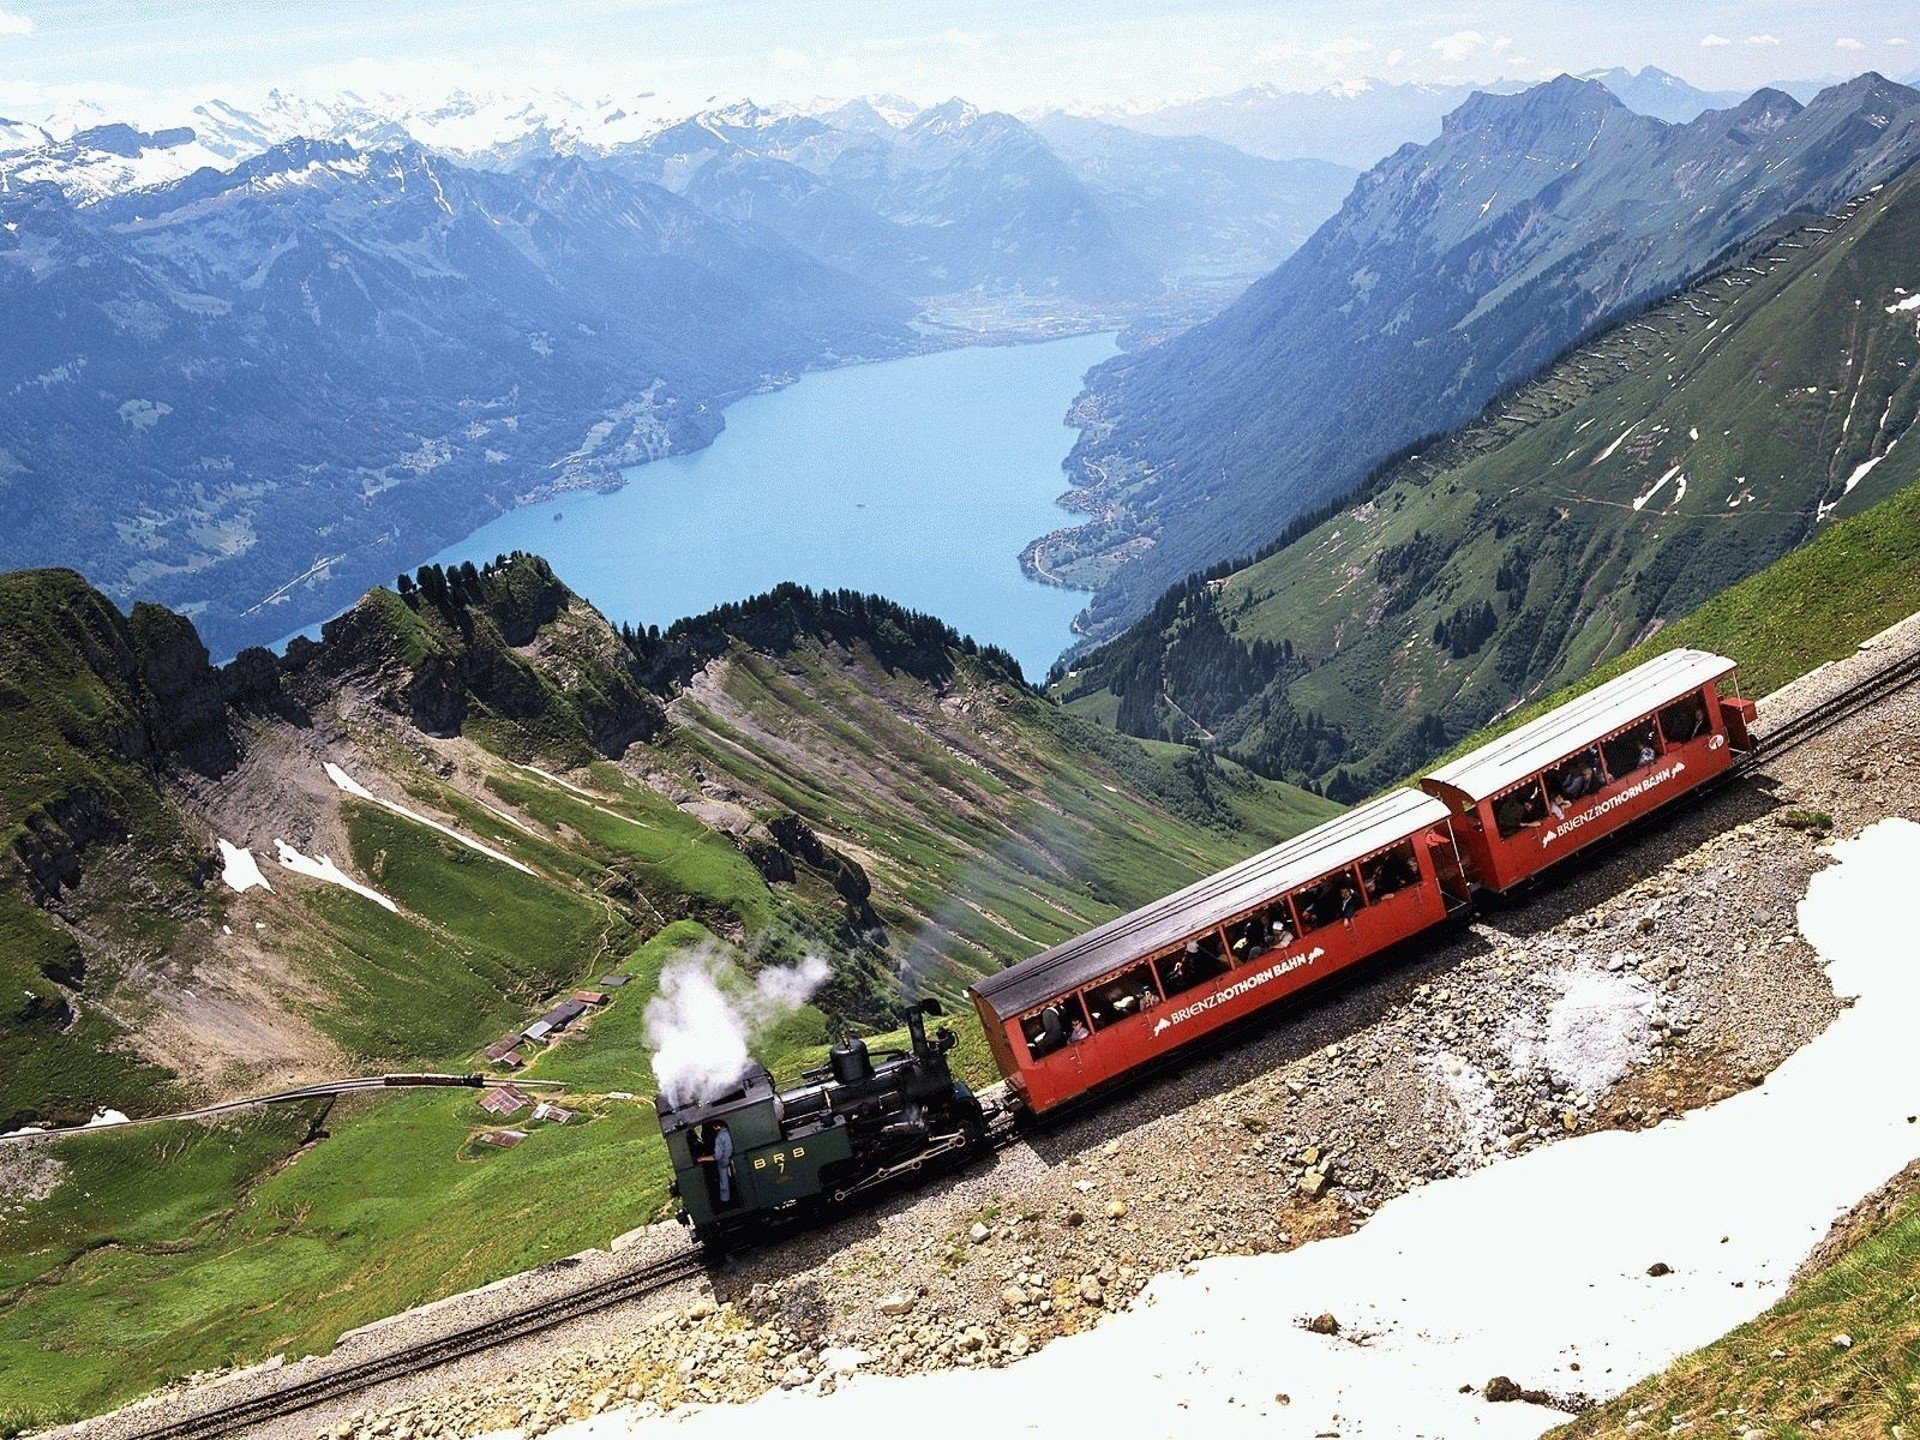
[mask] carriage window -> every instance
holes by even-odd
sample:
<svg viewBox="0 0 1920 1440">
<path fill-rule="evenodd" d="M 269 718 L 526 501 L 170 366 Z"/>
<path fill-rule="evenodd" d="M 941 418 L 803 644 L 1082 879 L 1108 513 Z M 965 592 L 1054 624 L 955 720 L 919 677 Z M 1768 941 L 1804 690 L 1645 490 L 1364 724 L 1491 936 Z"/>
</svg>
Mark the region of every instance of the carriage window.
<svg viewBox="0 0 1920 1440">
<path fill-rule="evenodd" d="M 1661 732 L 1669 744 L 1680 744 L 1700 737 L 1708 728 L 1705 702 L 1699 694 L 1692 694 L 1660 711 L 1658 717 Z"/>
<path fill-rule="evenodd" d="M 1161 998 L 1151 967 L 1144 963 L 1111 980 L 1090 988 L 1085 992 L 1093 1030 L 1099 1030 L 1157 1007 Z"/>
<path fill-rule="evenodd" d="M 1292 944 L 1297 934 L 1296 922 L 1287 900 L 1283 897 L 1228 928 L 1232 938 L 1231 949 L 1235 963 L 1240 963 Z"/>
<path fill-rule="evenodd" d="M 1395 846 L 1365 863 L 1361 871 L 1368 902 L 1374 903 L 1417 884 L 1420 878 L 1418 864 L 1411 840 Z"/>
<path fill-rule="evenodd" d="M 1361 893 L 1350 868 L 1333 873 L 1314 884 L 1293 893 L 1292 897 L 1304 932 L 1315 930 L 1352 916 L 1362 905 Z"/>
<path fill-rule="evenodd" d="M 1086 1025 L 1082 1018 L 1078 996 L 1067 996 L 1022 1019 L 1022 1030 L 1030 1055 L 1035 1059 L 1040 1059 L 1061 1049 L 1071 1041 L 1086 1036 Z M 1081 1033 L 1078 1037 L 1073 1034 L 1076 1025 Z"/>
<path fill-rule="evenodd" d="M 1658 746 L 1653 723 L 1645 720 L 1603 744 L 1602 749 L 1608 774 L 1617 779 L 1652 764 L 1658 757 Z"/>
<path fill-rule="evenodd" d="M 1186 942 L 1182 949 L 1162 958 L 1158 963 L 1164 994 L 1169 997 L 1182 993 L 1225 972 L 1228 967 L 1222 953 L 1222 947 L 1218 935 L 1211 932 Z"/>
<path fill-rule="evenodd" d="M 1524 829 L 1537 827 L 1544 822 L 1546 811 L 1545 800 L 1539 780 L 1532 780 L 1498 798 L 1493 807 L 1496 827 L 1501 838 L 1510 839 Z"/>
<path fill-rule="evenodd" d="M 1589 747 L 1544 776 L 1550 807 L 1558 814 L 1568 806 L 1595 793 L 1606 783 L 1598 747 Z"/>
</svg>

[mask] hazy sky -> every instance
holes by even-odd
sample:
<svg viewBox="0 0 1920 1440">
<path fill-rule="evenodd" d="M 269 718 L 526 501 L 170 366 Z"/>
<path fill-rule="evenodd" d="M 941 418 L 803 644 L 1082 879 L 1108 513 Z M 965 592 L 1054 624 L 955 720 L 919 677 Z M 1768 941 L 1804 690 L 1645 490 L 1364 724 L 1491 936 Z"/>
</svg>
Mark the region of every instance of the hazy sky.
<svg viewBox="0 0 1920 1440">
<path fill-rule="evenodd" d="M 1769 80 L 1835 77 L 1874 68 L 1900 79 L 1920 69 L 1920 9 L 1910 0 L 1754 0 L 1750 3 L 1624 0 L 1286 0 L 1265 5 L 1198 0 L 958 0 L 954 3 L 852 3 L 848 0 L 575 0 L 549 5 L 467 0 L 0 0 L 0 105 L 24 110 L 75 91 L 245 95 L 274 84 L 310 90 L 346 87 L 438 93 L 454 85 L 559 88 L 585 97 L 646 89 L 696 101 L 712 96 L 788 100 L 893 90 L 926 101 L 957 94 L 995 106 L 1125 103 L 1235 89 L 1260 80 L 1303 89 L 1367 75 L 1414 79 L 1530 79 L 1603 65 L 1658 65 L 1708 89 L 1750 89 Z"/>
</svg>

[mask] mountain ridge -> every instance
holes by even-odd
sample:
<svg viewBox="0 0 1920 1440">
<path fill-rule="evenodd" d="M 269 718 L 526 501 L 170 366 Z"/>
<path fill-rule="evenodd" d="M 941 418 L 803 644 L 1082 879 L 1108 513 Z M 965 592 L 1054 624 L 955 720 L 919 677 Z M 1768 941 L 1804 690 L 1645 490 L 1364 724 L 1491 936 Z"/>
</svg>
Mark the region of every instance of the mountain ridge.
<svg viewBox="0 0 1920 1440">
<path fill-rule="evenodd" d="M 1198 724 L 1224 748 L 1266 772 L 1321 783 L 1345 799 L 1391 782 L 1510 706 L 1570 682 L 1708 600 L 1721 589 L 1920 477 L 1909 433 L 1920 408 L 1920 334 L 1908 319 L 1906 262 L 1920 233 L 1920 161 L 1825 217 L 1777 225 L 1698 284 L 1611 327 L 1497 397 L 1465 428 L 1420 440 L 1380 466 L 1357 491 L 1300 518 L 1252 560 L 1212 566 L 1160 597 L 1146 619 L 1054 681 L 1071 707 L 1137 734 L 1189 735 Z"/>
<path fill-rule="evenodd" d="M 1094 638 L 1110 635 L 1182 574 L 1266 541 L 1295 516 L 1353 487 L 1376 462 L 1418 438 L 1466 421 L 1497 391 L 1529 374 L 1579 337 L 1702 272 L 1720 255 L 1789 213 L 1827 209 L 1894 173 L 1920 151 L 1920 94 L 1868 75 L 1789 113 L 1790 98 L 1763 92 L 1735 112 L 1709 112 L 1683 127 L 1632 114 L 1598 84 L 1566 78 L 1516 97 L 1480 97 L 1431 148 L 1402 150 L 1361 179 L 1339 213 L 1285 263 L 1220 315 L 1164 343 L 1120 357 L 1094 372 L 1076 411 L 1086 425 L 1071 462 L 1078 484 L 1069 504 L 1095 517 L 1084 529 L 1047 538 L 1029 563 L 1098 591 L 1080 626 Z M 1497 169 L 1481 140 L 1499 135 Z"/>
</svg>

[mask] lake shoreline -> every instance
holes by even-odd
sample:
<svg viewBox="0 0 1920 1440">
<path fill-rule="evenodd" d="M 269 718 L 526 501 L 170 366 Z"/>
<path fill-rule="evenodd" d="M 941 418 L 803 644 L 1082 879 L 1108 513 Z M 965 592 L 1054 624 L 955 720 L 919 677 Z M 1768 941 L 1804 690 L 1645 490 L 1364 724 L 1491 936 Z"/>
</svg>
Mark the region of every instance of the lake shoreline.
<svg viewBox="0 0 1920 1440">
<path fill-rule="evenodd" d="M 743 397 L 727 407 L 725 427 L 705 446 L 551 485 L 432 555 L 429 564 L 481 563 L 514 549 L 543 554 L 566 583 L 618 624 L 664 625 L 786 582 L 875 593 L 938 617 L 979 641 L 1007 647 L 1037 677 L 1076 640 L 1071 621 L 1085 603 L 1083 592 L 1046 584 L 1025 569 L 1021 556 L 1034 539 L 1069 520 L 1057 503 L 1067 488 L 1063 465 L 1078 436 L 1071 413 L 1087 370 L 1117 352 L 1116 332 L 1104 331 L 1026 343 L 998 336 L 993 344 L 940 345 L 917 355 L 831 366 Z"/>
</svg>

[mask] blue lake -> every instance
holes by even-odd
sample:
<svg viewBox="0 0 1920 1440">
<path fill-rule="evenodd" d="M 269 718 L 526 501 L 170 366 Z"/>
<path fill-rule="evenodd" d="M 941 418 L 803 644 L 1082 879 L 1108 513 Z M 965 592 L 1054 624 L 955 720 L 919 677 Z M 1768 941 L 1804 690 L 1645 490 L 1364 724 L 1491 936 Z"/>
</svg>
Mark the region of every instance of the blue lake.
<svg viewBox="0 0 1920 1440">
<path fill-rule="evenodd" d="M 1025 545 L 1069 519 L 1053 502 L 1066 488 L 1061 466 L 1077 434 L 1063 422 L 1087 369 L 1116 353 L 1114 336 L 1095 335 L 1021 346 L 969 348 L 812 374 L 779 391 L 747 397 L 726 409 L 726 430 L 708 449 L 629 469 L 625 487 L 610 494 L 580 493 L 510 512 L 432 558 L 442 564 L 485 560 L 515 549 L 543 554 L 564 581 L 617 623 L 661 624 L 766 590 L 781 581 L 880 593 L 1010 651 L 1036 680 L 1071 641 L 1069 622 L 1088 596 L 1028 581 L 1017 560 Z"/>
</svg>

